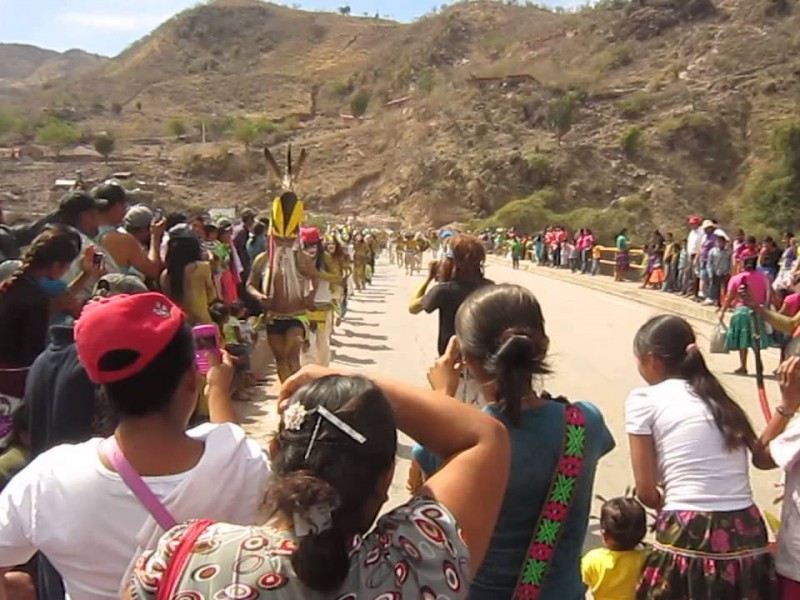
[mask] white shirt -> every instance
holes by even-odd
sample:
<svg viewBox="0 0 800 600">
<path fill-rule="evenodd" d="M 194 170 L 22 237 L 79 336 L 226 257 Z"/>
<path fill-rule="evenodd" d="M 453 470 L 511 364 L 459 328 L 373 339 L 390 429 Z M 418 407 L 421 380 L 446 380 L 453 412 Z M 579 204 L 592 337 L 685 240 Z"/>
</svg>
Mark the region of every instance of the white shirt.
<svg viewBox="0 0 800 600">
<path fill-rule="evenodd" d="M 687 238 L 687 250 L 690 256 L 696 254 L 700 253 L 704 236 L 704 232 L 698 228 L 690 231 Z"/>
<path fill-rule="evenodd" d="M 732 511 L 751 507 L 753 502 L 749 479 L 749 454 L 745 446 L 730 452 L 726 447 L 724 439 L 707 406 L 686 381 L 672 378 L 653 386 L 632 390 L 626 402 L 626 433 L 634 435 L 651 435 L 654 439 L 657 457 L 658 481 L 665 487 L 664 510 L 712 511 Z"/>
<path fill-rule="evenodd" d="M 162 531 L 144 507 L 115 472 L 108 470 L 100 461 L 98 450 L 101 439 L 95 438 L 84 443 L 58 446 L 42 454 L 12 480 L 0 495 L 0 566 L 7 567 L 26 563 L 38 549 L 42 551 L 62 575 L 68 597 L 74 600 L 110 600 L 119 598 L 120 587 L 135 559 L 143 549 L 154 549 Z M 207 424 L 188 431 L 191 437 L 205 441 L 205 450 L 196 467 L 177 475 L 142 478 L 179 523 L 194 518 L 206 518 L 245 525 L 259 523 L 259 512 L 270 476 L 267 458 L 256 442 L 248 440 L 240 427 L 230 424 L 213 425 Z"/>
<path fill-rule="evenodd" d="M 794 419 L 787 427 L 783 433 L 770 443 L 769 447 L 771 455 L 776 464 L 785 471 L 785 489 L 777 551 L 775 558 L 777 571 L 781 575 L 795 581 L 800 581 L 800 419 Z"/>
</svg>

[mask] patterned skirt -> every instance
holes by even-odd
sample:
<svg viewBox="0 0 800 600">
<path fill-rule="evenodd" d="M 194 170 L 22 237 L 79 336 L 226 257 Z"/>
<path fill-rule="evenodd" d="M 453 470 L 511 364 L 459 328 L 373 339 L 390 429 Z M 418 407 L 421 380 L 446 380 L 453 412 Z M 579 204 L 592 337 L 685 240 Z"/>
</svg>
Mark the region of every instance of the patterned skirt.
<svg viewBox="0 0 800 600">
<path fill-rule="evenodd" d="M 744 510 L 724 512 L 703 512 L 681 511 L 662 512 L 658 517 L 656 541 L 649 553 L 636 592 L 636 600 L 771 600 L 779 598 L 778 580 L 772 556 L 769 552 L 766 527 L 757 508 L 754 506 Z"/>
<path fill-rule="evenodd" d="M 616 255 L 615 261 L 617 270 L 623 272 L 628 270 L 630 265 L 629 260 L 629 251 L 618 251 Z"/>
<path fill-rule="evenodd" d="M 726 337 L 726 348 L 729 350 L 735 350 L 748 349 L 753 347 L 753 319 L 750 308 L 739 306 L 733 313 Z M 763 317 L 757 316 L 759 323 L 761 334 L 761 341 L 760 345 L 761 349 L 769 347 L 772 343 L 770 335 L 767 332 L 766 324 Z"/>
</svg>

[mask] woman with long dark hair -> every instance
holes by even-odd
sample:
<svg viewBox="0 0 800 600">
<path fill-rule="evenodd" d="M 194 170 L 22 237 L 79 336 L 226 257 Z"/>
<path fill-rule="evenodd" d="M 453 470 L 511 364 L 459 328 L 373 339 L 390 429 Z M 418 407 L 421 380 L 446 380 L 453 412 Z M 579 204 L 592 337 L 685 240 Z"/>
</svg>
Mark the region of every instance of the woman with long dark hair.
<svg viewBox="0 0 800 600">
<path fill-rule="evenodd" d="M 448 365 L 443 378 L 441 369 L 431 371 L 430 378 L 433 388 L 450 394 L 459 382 L 461 366 L 481 385 L 486 412 L 502 423 L 509 432 L 512 448 L 511 472 L 500 515 L 487 555 L 470 589 L 470 600 L 537 597 L 541 600 L 583 600 L 585 593 L 579 566 L 586 532 L 596 468 L 599 459 L 613 449 L 614 441 L 598 409 L 586 401 L 572 404 L 536 389 L 535 381 L 551 372 L 548 362 L 549 341 L 541 308 L 533 294 L 519 285 L 485 286 L 467 298 L 458 311 L 455 326 L 456 334 L 439 362 Z M 432 448 L 415 447 L 414 456 L 428 478 L 442 467 L 441 455 Z"/>
<path fill-rule="evenodd" d="M 176 527 L 163 536 L 157 551 L 145 554 L 137 563 L 130 596 L 144 600 L 159 597 L 215 598 L 233 594 L 238 598 L 435 598 L 466 599 L 472 576 L 483 560 L 496 520 L 507 480 L 509 459 L 508 436 L 498 422 L 446 396 L 389 379 L 342 375 L 320 367 L 307 367 L 287 380 L 281 393 L 281 423 L 269 449 L 273 475 L 266 498 L 267 521 L 262 526 L 245 527 L 222 523 L 201 522 Z M 396 462 L 398 429 L 429 446 L 449 462 L 429 480 L 419 496 L 383 515 L 371 526 L 387 500 Z"/>
<path fill-rule="evenodd" d="M 625 404 L 626 424 L 638 498 L 647 506 L 659 511 L 656 542 L 648 556 L 637 591 L 637 599 L 666 598 L 671 600 L 770 599 L 777 597 L 777 581 L 773 560 L 768 549 L 767 531 L 753 499 L 749 478 L 749 450 L 755 446 L 756 436 L 744 411 L 728 394 L 707 366 L 690 325 L 679 316 L 665 315 L 653 318 L 640 328 L 633 345 L 639 372 L 649 386 L 632 391 Z"/>
<path fill-rule="evenodd" d="M 170 237 L 167 253 L 167 267 L 161 276 L 162 290 L 185 311 L 191 324 L 213 324 L 209 309 L 210 305 L 217 299 L 217 292 L 213 279 L 210 263 L 204 260 L 205 254 L 200 240 L 190 232 Z"/>
<path fill-rule="evenodd" d="M 455 333 L 455 320 L 457 311 L 466 298 L 477 289 L 494 283 L 484 277 L 485 250 L 479 239 L 471 235 L 459 234 L 452 238 L 446 251 L 443 263 L 432 263 L 427 278 L 412 299 L 409 308 L 410 314 L 429 313 L 439 310 L 439 330 L 437 348 L 439 355 L 443 355 L 449 341 Z M 439 283 L 429 291 L 428 287 L 440 275 Z"/>
<path fill-rule="evenodd" d="M 73 261 L 80 255 L 81 237 L 72 229 L 62 225 L 49 225 L 36 237 L 23 255 L 20 265 L 0 286 L 0 395 L 8 400 L 0 404 L 0 448 L 9 431 L 4 427 L 10 423 L 10 414 L 23 397 L 28 370 L 35 360 L 45 349 L 54 301 L 69 292 L 68 286 L 61 280 Z M 83 270 L 86 276 L 95 272 L 92 254 L 88 253 L 84 258 Z M 84 285 L 83 279 L 79 278 L 74 286 Z"/>
</svg>

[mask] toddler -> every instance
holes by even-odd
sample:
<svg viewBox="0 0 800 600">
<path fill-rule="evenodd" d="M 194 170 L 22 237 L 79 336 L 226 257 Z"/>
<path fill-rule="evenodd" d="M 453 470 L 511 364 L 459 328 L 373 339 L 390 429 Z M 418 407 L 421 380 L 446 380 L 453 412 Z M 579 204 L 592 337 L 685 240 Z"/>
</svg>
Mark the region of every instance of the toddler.
<svg viewBox="0 0 800 600">
<path fill-rule="evenodd" d="M 600 524 L 604 547 L 590 551 L 582 558 L 581 567 L 583 581 L 591 591 L 595 600 L 634 600 L 636 587 L 640 577 L 646 553 L 643 549 L 637 549 L 646 534 L 646 514 L 641 504 L 633 498 L 622 497 L 612 499 L 604 503 L 601 510 Z"/>
</svg>

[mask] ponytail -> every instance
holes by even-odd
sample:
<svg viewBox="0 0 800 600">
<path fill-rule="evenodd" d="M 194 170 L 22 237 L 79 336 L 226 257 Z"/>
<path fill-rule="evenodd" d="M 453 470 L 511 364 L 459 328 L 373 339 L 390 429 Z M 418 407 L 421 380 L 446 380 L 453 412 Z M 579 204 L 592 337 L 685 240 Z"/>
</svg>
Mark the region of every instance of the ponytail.
<svg viewBox="0 0 800 600">
<path fill-rule="evenodd" d="M 750 422 L 741 406 L 732 399 L 718 380 L 708 368 L 705 360 L 697 345 L 691 344 L 686 349 L 685 356 L 681 363 L 679 372 L 682 378 L 686 380 L 708 408 L 712 415 L 716 425 L 722 434 L 728 451 L 735 450 L 743 446 L 750 447 L 756 439 L 756 435 Z"/>
<path fill-rule="evenodd" d="M 509 328 L 502 334 L 500 347 L 489 360 L 488 372 L 495 377 L 497 400 L 504 414 L 516 428 L 522 425 L 522 404 L 531 389 L 533 375 L 550 373 L 544 362 L 544 353 L 541 348 L 542 344 L 535 343 L 533 331 L 525 328 Z M 546 343 L 543 348 L 546 352 Z"/>
<path fill-rule="evenodd" d="M 650 354 L 662 362 L 667 375 L 685 380 L 707 407 L 724 439 L 727 449 L 731 451 L 744 446 L 750 446 L 756 439 L 755 433 L 743 409 L 730 397 L 716 377 L 711 373 L 696 343 L 694 331 L 687 321 L 679 317 L 671 315 L 662 315 L 651 319 L 641 327 L 636 336 L 634 346 L 637 356 L 641 357 Z"/>
<path fill-rule="evenodd" d="M 48 225 L 33 241 L 24 254 L 20 267 L 4 282 L 0 286 L 0 293 L 4 294 L 31 269 L 58 263 L 70 263 L 80 254 L 81 242 L 79 235 L 69 227 L 62 225 Z"/>
<path fill-rule="evenodd" d="M 0 294 L 5 294 L 18 280 L 22 278 L 31 266 L 30 255 L 26 254 L 25 258 L 17 269 L 4 281 L 0 285 Z"/>
<path fill-rule="evenodd" d="M 340 587 L 346 578 L 350 566 L 347 548 L 348 534 L 342 530 L 341 523 L 342 519 L 334 518 L 329 529 L 320 532 L 314 531 L 298 537 L 298 545 L 291 558 L 292 565 L 298 577 L 307 586 L 317 591 L 328 592 L 334 591 Z M 272 484 L 270 492 L 270 508 L 291 516 L 297 529 L 297 522 L 301 520 L 312 524 L 315 516 L 310 513 L 313 508 L 321 506 L 334 508 L 339 506 L 339 495 L 332 485 L 307 470 L 293 471 L 278 479 Z"/>
</svg>

